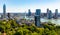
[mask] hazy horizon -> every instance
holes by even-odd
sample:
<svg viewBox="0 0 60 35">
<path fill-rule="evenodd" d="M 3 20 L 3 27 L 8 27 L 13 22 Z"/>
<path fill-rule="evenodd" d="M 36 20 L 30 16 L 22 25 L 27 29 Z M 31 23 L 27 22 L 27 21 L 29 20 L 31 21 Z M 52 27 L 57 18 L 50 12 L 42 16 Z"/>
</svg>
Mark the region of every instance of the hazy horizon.
<svg viewBox="0 0 60 35">
<path fill-rule="evenodd" d="M 15 13 L 20 13 L 18 12 L 22 13 L 26 11 L 27 13 L 29 8 L 30 10 L 31 8 L 31 12 L 35 12 L 36 9 L 41 9 L 41 12 L 46 12 L 47 7 L 48 8 L 51 10 L 53 11 L 51 12 L 55 12 L 55 9 L 59 9 L 58 10 L 60 14 L 60 3 L 59 5 L 60 1 L 59 3 L 60 0 L 0 0 L 0 13 L 4 12 L 3 11 L 3 4 L 7 5 L 6 6 L 6 11 L 12 13 L 17 12 Z"/>
</svg>

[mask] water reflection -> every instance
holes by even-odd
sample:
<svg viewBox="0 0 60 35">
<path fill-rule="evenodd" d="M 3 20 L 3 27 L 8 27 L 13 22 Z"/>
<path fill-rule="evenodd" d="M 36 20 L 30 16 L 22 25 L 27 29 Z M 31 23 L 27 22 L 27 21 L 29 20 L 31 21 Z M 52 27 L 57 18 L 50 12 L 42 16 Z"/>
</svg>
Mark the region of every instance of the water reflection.
<svg viewBox="0 0 60 35">
<path fill-rule="evenodd" d="M 41 18 L 41 22 L 51 22 L 57 25 L 60 25 L 60 19 L 47 19 Z"/>
</svg>

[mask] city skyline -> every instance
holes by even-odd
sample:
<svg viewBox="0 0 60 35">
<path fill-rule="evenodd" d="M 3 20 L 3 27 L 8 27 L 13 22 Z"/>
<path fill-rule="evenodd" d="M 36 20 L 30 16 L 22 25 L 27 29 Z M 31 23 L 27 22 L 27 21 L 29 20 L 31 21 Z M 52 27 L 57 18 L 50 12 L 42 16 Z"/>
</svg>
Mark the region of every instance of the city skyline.
<svg viewBox="0 0 60 35">
<path fill-rule="evenodd" d="M 60 0 L 0 0 L 0 13 L 3 12 L 3 6 L 5 3 L 6 7 L 6 11 L 9 12 L 14 13 L 15 12 L 19 12 L 17 13 L 21 12 L 19 13 L 27 11 L 25 12 L 28 12 L 28 9 L 31 9 L 31 12 L 36 12 L 36 9 L 41 9 L 41 12 L 46 12 L 47 7 L 48 8 L 51 10 L 53 11 L 51 12 L 55 12 L 55 9 L 59 9 L 58 10 L 60 14 L 60 8 L 59 10 L 60 6 L 59 4 L 60 2 L 59 3 Z"/>
</svg>

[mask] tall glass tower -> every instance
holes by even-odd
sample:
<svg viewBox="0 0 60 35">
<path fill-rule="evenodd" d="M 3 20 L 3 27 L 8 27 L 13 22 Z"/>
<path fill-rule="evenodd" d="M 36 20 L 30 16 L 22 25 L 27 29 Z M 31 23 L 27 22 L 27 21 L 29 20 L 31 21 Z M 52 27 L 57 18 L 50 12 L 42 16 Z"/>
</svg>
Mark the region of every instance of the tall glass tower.
<svg viewBox="0 0 60 35">
<path fill-rule="evenodd" d="M 40 9 L 36 9 L 35 18 L 34 16 L 35 20 L 35 25 L 38 27 L 40 27 L 41 21 L 40 23 L 40 18 L 41 10 Z"/>
<path fill-rule="evenodd" d="M 10 13 L 7 13 L 8 19 L 10 19 L 11 15 L 10 17 Z"/>
<path fill-rule="evenodd" d="M 49 8 L 47 8 L 47 19 L 49 15 L 48 16 L 49 10 Z"/>
<path fill-rule="evenodd" d="M 40 16 L 39 15 L 35 15 L 34 19 L 35 17 L 35 25 L 38 27 L 40 27 Z"/>
<path fill-rule="evenodd" d="M 3 18 L 6 18 L 6 5 L 4 3 L 3 8 Z"/>
<path fill-rule="evenodd" d="M 29 8 L 28 12 L 28 16 L 31 16 L 31 12 Z"/>
<path fill-rule="evenodd" d="M 59 18 L 58 17 L 58 9 L 55 9 L 55 19 Z"/>
<path fill-rule="evenodd" d="M 48 19 L 51 19 L 52 17 L 52 12 L 53 11 L 49 10 L 48 15 Z"/>
<path fill-rule="evenodd" d="M 40 9 L 36 9 L 36 11 L 35 15 L 39 15 L 40 16 L 41 9 L 40 11 Z"/>
</svg>

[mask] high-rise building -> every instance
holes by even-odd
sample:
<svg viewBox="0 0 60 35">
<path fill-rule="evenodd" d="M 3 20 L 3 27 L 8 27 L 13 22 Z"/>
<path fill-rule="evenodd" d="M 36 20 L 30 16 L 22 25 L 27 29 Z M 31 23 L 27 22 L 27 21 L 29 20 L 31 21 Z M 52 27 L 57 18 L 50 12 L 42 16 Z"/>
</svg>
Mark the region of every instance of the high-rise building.
<svg viewBox="0 0 60 35">
<path fill-rule="evenodd" d="M 41 10 L 40 9 L 36 9 L 35 18 L 34 16 L 35 20 L 35 25 L 38 27 L 40 27 L 40 22 L 41 24 L 40 20 L 40 16 Z"/>
<path fill-rule="evenodd" d="M 57 19 L 58 17 L 58 9 L 55 9 L 55 13 L 54 18 Z"/>
<path fill-rule="evenodd" d="M 28 12 L 28 16 L 31 16 L 31 12 L 29 8 Z"/>
<path fill-rule="evenodd" d="M 47 14 L 49 12 L 49 8 L 47 8 Z"/>
<path fill-rule="evenodd" d="M 47 8 L 47 15 L 46 15 L 48 19 L 49 14 L 48 16 L 49 12 L 49 8 Z"/>
<path fill-rule="evenodd" d="M 3 8 L 3 18 L 6 18 L 6 5 L 4 3 Z"/>
<path fill-rule="evenodd" d="M 51 10 L 49 10 L 48 15 L 48 19 L 51 19 L 52 18 L 52 14 Z"/>
<path fill-rule="evenodd" d="M 40 27 L 40 16 L 39 15 L 35 15 L 35 25 L 38 27 Z"/>
<path fill-rule="evenodd" d="M 7 13 L 8 19 L 10 19 L 11 15 L 10 17 L 10 13 Z"/>
<path fill-rule="evenodd" d="M 36 9 L 36 11 L 35 15 L 39 15 L 40 16 L 41 9 L 40 11 L 40 9 Z"/>
</svg>

